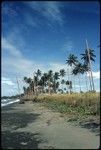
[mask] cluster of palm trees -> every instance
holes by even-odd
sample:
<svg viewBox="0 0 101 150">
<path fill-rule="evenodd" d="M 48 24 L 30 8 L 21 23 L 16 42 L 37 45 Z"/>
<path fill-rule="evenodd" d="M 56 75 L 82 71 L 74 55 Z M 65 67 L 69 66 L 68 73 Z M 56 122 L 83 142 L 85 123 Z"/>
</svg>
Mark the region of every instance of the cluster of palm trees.
<svg viewBox="0 0 101 150">
<path fill-rule="evenodd" d="M 78 59 L 74 54 L 70 54 L 67 59 L 66 62 L 67 66 L 68 64 L 68 70 L 66 74 L 66 71 L 64 69 L 60 69 L 60 71 L 58 72 L 54 72 L 51 70 L 50 69 L 47 73 L 43 73 L 38 69 L 33 76 L 33 79 L 25 77 L 24 78 L 25 83 L 29 86 L 25 87 L 23 87 L 25 97 L 30 98 L 34 97 L 33 96 L 33 95 L 37 95 L 43 93 L 50 93 L 48 94 L 60 92 L 62 93 L 67 90 L 66 89 L 65 87 L 64 89 L 64 85 L 66 85 L 68 89 L 67 93 L 72 94 L 70 93 L 75 92 L 76 92 L 75 81 L 75 77 L 77 76 L 78 78 L 80 90 L 80 92 L 82 92 L 81 87 L 81 80 L 80 76 L 85 74 L 87 92 L 88 90 L 88 82 L 87 77 L 89 74 L 90 91 L 94 91 L 95 90 L 94 87 L 93 76 L 91 76 L 91 68 L 89 60 L 90 61 L 95 61 L 94 58 L 95 57 L 97 57 L 94 54 L 94 50 L 90 49 L 86 49 L 85 52 L 86 53 L 80 54 L 82 56 L 80 60 L 84 60 L 82 62 L 78 61 Z M 68 80 L 66 81 L 65 82 L 64 78 L 67 74 L 68 76 Z M 61 85 L 61 89 L 60 90 L 59 85 Z M 74 91 L 73 90 L 73 85 L 74 87 Z M 89 54 L 88 56 L 88 52 L 89 50 Z"/>
<path fill-rule="evenodd" d="M 80 92 L 82 92 L 81 87 L 80 75 L 83 74 L 81 75 L 85 74 L 86 82 L 86 87 L 88 92 L 87 74 L 89 76 L 90 88 L 89 92 L 90 91 L 95 91 L 94 83 L 93 78 L 91 66 L 91 61 L 95 61 L 94 58 L 95 57 L 96 57 L 94 54 L 94 50 L 90 49 L 86 49 L 84 54 L 79 54 L 82 56 L 81 59 L 82 60 L 84 61 L 82 62 L 78 61 L 77 57 L 75 56 L 73 55 L 75 54 L 70 54 L 67 60 L 66 59 L 67 64 L 71 67 L 71 78 L 73 74 L 74 76 L 79 75 L 78 78 L 79 82 Z M 71 80 L 72 82 L 72 77 Z"/>
</svg>

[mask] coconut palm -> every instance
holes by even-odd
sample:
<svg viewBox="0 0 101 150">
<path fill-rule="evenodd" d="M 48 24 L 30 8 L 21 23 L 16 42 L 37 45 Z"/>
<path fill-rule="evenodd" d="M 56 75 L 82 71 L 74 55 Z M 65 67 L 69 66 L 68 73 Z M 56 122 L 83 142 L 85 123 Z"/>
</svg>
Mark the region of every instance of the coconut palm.
<svg viewBox="0 0 101 150">
<path fill-rule="evenodd" d="M 55 72 L 53 76 L 54 81 L 52 82 L 54 82 L 53 85 L 54 91 L 56 94 L 56 82 L 59 78 L 59 72 Z"/>
<path fill-rule="evenodd" d="M 63 78 L 61 81 L 62 87 L 62 92 L 63 90 L 63 84 L 65 84 L 65 80 Z"/>
<path fill-rule="evenodd" d="M 66 74 L 65 70 L 63 69 L 60 70 L 60 75 L 62 78 L 63 80 L 63 78 Z"/>
<path fill-rule="evenodd" d="M 50 88 L 52 87 L 53 77 L 53 71 L 51 70 L 49 70 L 47 75 L 48 79 L 48 83 L 49 93 L 50 95 Z"/>
<path fill-rule="evenodd" d="M 84 69 L 82 63 L 79 62 L 72 71 L 73 76 L 74 75 L 78 75 L 79 73 L 79 78 L 78 76 L 79 81 L 80 93 L 81 91 L 81 87 L 80 74 L 83 74 L 85 70 Z"/>
<path fill-rule="evenodd" d="M 89 70 L 88 65 L 87 64 L 83 64 L 82 66 L 83 70 L 82 73 L 84 74 L 85 73 L 86 86 L 87 91 L 88 91 L 88 87 L 87 78 L 87 73 Z"/>
<path fill-rule="evenodd" d="M 70 54 L 66 61 L 67 64 L 71 66 L 74 65 L 76 66 L 78 62 L 77 58 L 74 54 Z"/>
<path fill-rule="evenodd" d="M 72 86 L 72 82 L 68 80 L 66 82 L 66 86 L 67 84 L 69 91 L 69 95 L 71 92 Z"/>
<path fill-rule="evenodd" d="M 72 70 L 72 67 L 77 65 L 78 61 L 76 56 L 74 54 L 70 54 L 66 61 L 67 64 L 69 64 L 67 65 L 71 67 Z M 68 73 L 69 75 L 69 72 Z"/>
<path fill-rule="evenodd" d="M 94 61 L 95 63 L 95 59 L 93 59 L 97 56 L 94 54 L 94 50 L 93 50 L 89 48 L 88 50 L 86 49 L 84 54 L 81 54 L 82 56 L 81 60 L 82 59 L 83 59 L 85 64 L 88 65 L 89 69 L 89 77 L 91 92 L 92 90 L 93 87 L 93 92 L 95 90 L 93 78 L 91 67 L 91 61 Z M 91 82 L 92 82 L 92 83 L 91 84 Z"/>
<path fill-rule="evenodd" d="M 41 71 L 38 69 L 36 73 L 37 80 L 38 82 L 40 75 L 41 77 Z M 36 85 L 37 87 L 37 82 Z"/>
<path fill-rule="evenodd" d="M 56 82 L 55 86 L 56 90 L 59 88 L 59 82 Z"/>
</svg>

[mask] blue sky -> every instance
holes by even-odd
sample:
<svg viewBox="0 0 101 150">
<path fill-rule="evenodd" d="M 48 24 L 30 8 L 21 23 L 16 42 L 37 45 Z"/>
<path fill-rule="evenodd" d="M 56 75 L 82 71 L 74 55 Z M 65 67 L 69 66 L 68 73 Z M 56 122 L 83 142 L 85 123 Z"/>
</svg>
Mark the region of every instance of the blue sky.
<svg viewBox="0 0 101 150">
<path fill-rule="evenodd" d="M 21 83 L 21 89 L 23 85 L 23 76 L 32 76 L 34 71 L 39 69 L 43 72 L 47 72 L 50 68 L 54 71 L 58 71 L 62 68 L 67 69 L 65 61 L 69 53 L 74 53 L 80 61 L 80 54 L 83 53 L 86 47 L 85 42 L 86 37 L 90 48 L 94 49 L 96 56 L 95 63 L 92 63 L 93 69 L 94 80 L 97 92 L 99 88 L 100 54 L 100 48 L 96 47 L 100 44 L 100 10 L 98 2 L 57 2 L 53 1 L 49 2 L 48 1 L 38 2 L 34 1 L 28 2 L 16 2 L 3 2 L 2 5 L 2 95 L 9 95 L 17 93 L 16 80 L 16 75 Z"/>
</svg>

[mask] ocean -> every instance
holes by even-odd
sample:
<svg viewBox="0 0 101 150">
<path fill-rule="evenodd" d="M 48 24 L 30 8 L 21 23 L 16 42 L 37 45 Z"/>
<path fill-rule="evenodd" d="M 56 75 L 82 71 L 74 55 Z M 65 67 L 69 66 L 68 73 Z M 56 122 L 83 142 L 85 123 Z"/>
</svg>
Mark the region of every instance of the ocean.
<svg viewBox="0 0 101 150">
<path fill-rule="evenodd" d="M 13 103 L 18 102 L 21 100 L 19 99 L 2 99 L 1 102 L 1 107 L 3 107 L 9 105 Z"/>
</svg>

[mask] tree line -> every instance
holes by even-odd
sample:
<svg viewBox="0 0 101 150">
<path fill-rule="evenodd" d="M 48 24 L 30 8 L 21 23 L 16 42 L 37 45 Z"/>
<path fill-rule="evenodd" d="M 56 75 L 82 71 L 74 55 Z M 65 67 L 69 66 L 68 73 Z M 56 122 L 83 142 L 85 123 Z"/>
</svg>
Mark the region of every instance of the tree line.
<svg viewBox="0 0 101 150">
<path fill-rule="evenodd" d="M 58 72 L 54 72 L 51 70 L 50 70 L 46 73 L 42 73 L 41 70 L 38 69 L 33 76 L 33 79 L 28 77 L 24 77 L 24 82 L 26 83 L 27 87 L 24 86 L 23 88 L 24 92 L 24 97 L 29 98 L 33 97 L 33 95 L 37 95 L 43 93 L 48 93 L 50 94 L 59 92 L 63 93 L 65 90 L 67 93 L 72 94 L 70 93 L 75 92 L 76 92 L 75 81 L 75 77 L 78 77 L 79 86 L 80 90 L 80 92 L 84 92 L 81 89 L 81 82 L 80 75 L 85 75 L 86 85 L 86 91 L 95 91 L 94 83 L 93 78 L 91 65 L 91 61 L 93 61 L 94 63 L 96 55 L 94 54 L 94 50 L 87 48 L 83 54 L 80 54 L 80 62 L 78 59 L 74 54 L 69 54 L 69 55 L 66 60 L 67 67 L 68 69 L 67 73 L 66 73 L 65 69 L 60 69 L 60 71 Z M 68 77 L 68 80 L 65 81 L 64 78 L 67 74 Z M 67 92 L 66 89 L 67 88 L 63 88 L 63 85 L 66 85 L 68 89 Z M 88 84 L 87 75 L 89 75 L 89 86 Z M 62 88 L 60 90 L 59 86 L 60 84 Z M 73 85 L 74 87 L 74 91 L 73 90 Z M 90 85 L 90 89 L 89 87 Z"/>
</svg>

